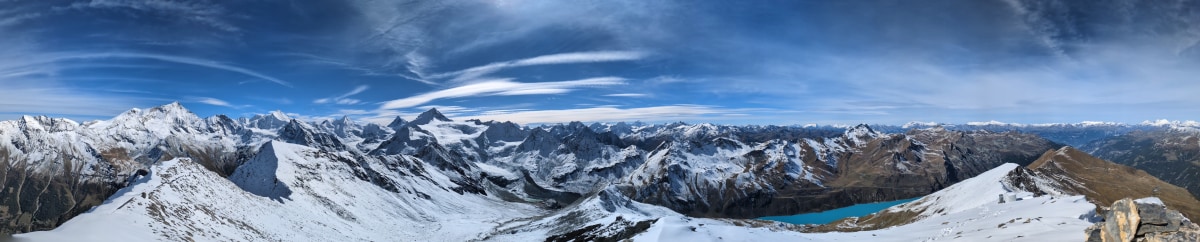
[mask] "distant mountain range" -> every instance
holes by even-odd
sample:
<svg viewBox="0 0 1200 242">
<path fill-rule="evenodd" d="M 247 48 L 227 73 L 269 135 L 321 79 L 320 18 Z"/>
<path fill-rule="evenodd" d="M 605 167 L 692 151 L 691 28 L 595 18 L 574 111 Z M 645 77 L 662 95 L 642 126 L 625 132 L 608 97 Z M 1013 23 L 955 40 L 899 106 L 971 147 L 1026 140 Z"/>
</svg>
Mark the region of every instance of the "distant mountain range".
<svg viewBox="0 0 1200 242">
<path fill-rule="evenodd" d="M 1187 123 L 1017 125 L 993 123 L 958 125 L 934 124 L 831 126 L 732 126 L 708 124 L 572 123 L 531 127 L 509 122 L 449 119 L 434 108 L 409 121 L 398 117 L 387 125 L 359 123 L 347 118 L 305 122 L 278 112 L 237 119 L 221 115 L 201 119 L 177 103 L 144 110 L 134 109 L 108 120 L 79 123 L 72 120 L 29 116 L 0 123 L 0 234 L 58 229 L 28 236 L 59 240 L 107 226 L 155 240 L 337 240 L 341 239 L 394 240 L 399 236 L 410 238 L 532 240 L 580 238 L 613 239 L 640 237 L 677 225 L 696 226 L 690 219 L 709 218 L 709 224 L 725 226 L 721 233 L 741 234 L 765 223 L 751 218 L 819 211 L 861 203 L 895 200 L 934 194 L 997 169 L 1031 170 L 1038 187 L 1008 185 L 1032 194 L 1083 195 L 1093 203 L 1108 204 L 1139 189 L 1165 198 L 1167 206 L 1196 217 L 1191 196 L 1171 184 L 1196 191 L 1200 149 L 1194 127 Z M 1087 156 L 1088 165 L 1113 164 L 1066 146 L 1074 146 L 1093 155 L 1145 171 L 1128 176 L 1167 181 L 1103 192 L 1071 175 L 1084 173 L 1058 165 L 1055 151 L 1075 158 Z M 890 226 L 916 222 L 912 218 L 895 220 Z M 807 228 L 778 225 L 799 232 Z M 116 234 L 91 234 L 111 239 Z M 663 220 L 668 218 L 689 219 L 685 222 Z"/>
</svg>

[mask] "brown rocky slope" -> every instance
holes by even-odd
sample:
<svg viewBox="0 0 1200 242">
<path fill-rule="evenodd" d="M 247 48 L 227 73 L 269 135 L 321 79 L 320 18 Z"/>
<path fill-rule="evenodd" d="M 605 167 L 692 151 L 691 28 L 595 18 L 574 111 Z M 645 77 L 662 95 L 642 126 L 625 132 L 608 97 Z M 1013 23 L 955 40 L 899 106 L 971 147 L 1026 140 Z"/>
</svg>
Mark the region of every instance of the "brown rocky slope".
<svg viewBox="0 0 1200 242">
<path fill-rule="evenodd" d="M 1048 151 L 1030 165 L 1012 170 L 1004 179 L 1003 183 L 1011 189 L 1032 192 L 1038 195 L 1056 194 L 1061 195 L 1083 195 L 1093 204 L 1107 205 L 1124 198 L 1158 197 L 1165 203 L 1167 208 L 1178 211 L 1188 218 L 1200 218 L 1200 202 L 1184 189 L 1165 182 L 1140 170 L 1100 159 L 1068 146 Z M 859 231 L 880 229 L 919 221 L 922 208 L 877 213 L 859 218 L 848 218 L 812 228 L 812 232 L 839 231 Z"/>
</svg>

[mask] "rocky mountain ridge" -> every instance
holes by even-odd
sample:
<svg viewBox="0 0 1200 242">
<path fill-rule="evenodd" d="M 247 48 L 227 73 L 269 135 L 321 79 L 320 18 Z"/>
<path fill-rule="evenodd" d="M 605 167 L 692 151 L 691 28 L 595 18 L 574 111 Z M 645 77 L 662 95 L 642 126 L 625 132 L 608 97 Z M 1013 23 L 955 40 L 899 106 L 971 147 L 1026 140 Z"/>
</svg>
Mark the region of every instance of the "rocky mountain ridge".
<svg viewBox="0 0 1200 242">
<path fill-rule="evenodd" d="M 1143 171 L 1093 157 L 1075 148 L 1068 146 L 1047 151 L 1032 163 L 1024 166 L 1009 163 L 1000 174 L 993 170 L 993 178 L 1000 186 L 991 190 L 969 191 L 956 191 L 952 188 L 940 191 L 914 202 L 900 205 L 862 218 L 851 218 L 825 225 L 813 227 L 813 231 L 857 231 L 872 230 L 906 224 L 954 212 L 946 203 L 962 205 L 956 200 L 968 200 L 974 203 L 1000 203 L 1024 200 L 1040 197 L 1055 197 L 1078 196 L 1092 204 L 1111 204 L 1125 198 L 1155 197 L 1156 201 L 1188 218 L 1200 217 L 1200 203 L 1184 189 L 1159 180 Z M 1000 195 L 998 199 L 975 199 L 956 197 L 969 193 L 978 196 Z M 1103 219 L 1104 210 L 1098 210 L 1091 213 L 1094 220 Z"/>
<path fill-rule="evenodd" d="M 1200 129 L 1184 127 L 1174 127 L 1152 130 L 1136 131 L 1095 141 L 1080 148 L 1100 158 L 1143 170 L 1163 180 L 1186 189 L 1194 195 L 1200 196 Z"/>
<path fill-rule="evenodd" d="M 397 195 L 428 199 L 484 198 L 551 209 L 571 205 L 601 189 L 636 202 L 665 207 L 685 215 L 726 218 L 749 218 L 824 210 L 859 203 L 901 199 L 929 194 L 1007 163 L 1032 164 L 1041 152 L 1062 146 L 1032 134 L 1014 132 L 958 131 L 937 127 L 909 130 L 903 133 L 883 133 L 866 124 L 841 130 L 824 127 L 772 126 L 734 126 L 676 123 L 653 125 L 617 123 L 588 125 L 578 122 L 527 128 L 510 122 L 453 121 L 433 108 L 410 122 L 398 117 L 388 125 L 360 124 L 347 118 L 317 122 L 299 121 L 280 112 L 235 119 L 220 115 L 201 119 L 177 103 L 144 110 L 134 109 L 110 120 L 82 123 L 34 116 L 0 123 L 0 157 L 5 159 L 1 218 L 5 233 L 50 229 L 100 203 L 126 186 L 138 183 L 134 178 L 162 162 L 182 158 L 231 182 L 238 189 L 285 204 L 303 185 L 272 174 L 280 168 L 279 147 L 305 151 L 289 160 L 321 159 L 354 180 Z M 305 170 L 322 171 L 325 163 L 307 163 Z M 338 215 L 336 206 L 325 206 Z"/>
</svg>

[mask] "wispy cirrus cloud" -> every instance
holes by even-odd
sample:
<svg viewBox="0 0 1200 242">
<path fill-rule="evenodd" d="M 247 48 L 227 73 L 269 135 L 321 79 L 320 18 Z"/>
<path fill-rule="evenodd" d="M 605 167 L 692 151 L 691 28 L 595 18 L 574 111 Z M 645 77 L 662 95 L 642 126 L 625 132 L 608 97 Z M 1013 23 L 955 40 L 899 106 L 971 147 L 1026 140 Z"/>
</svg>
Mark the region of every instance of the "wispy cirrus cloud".
<svg viewBox="0 0 1200 242">
<path fill-rule="evenodd" d="M 292 83 L 252 70 L 211 60 L 180 56 L 130 52 L 101 52 L 99 53 L 65 54 L 55 55 L 50 59 L 58 61 L 74 59 L 148 59 L 211 68 L 238 73 L 268 81 L 288 87 L 294 87 Z"/>
<path fill-rule="evenodd" d="M 494 79 L 421 94 L 405 98 L 393 100 L 384 103 L 379 109 L 396 109 L 414 107 L 439 99 L 450 98 L 456 98 L 472 96 L 505 96 L 567 93 L 579 88 L 593 86 L 608 86 L 625 84 L 625 79 L 617 77 L 598 77 L 585 79 L 569 81 L 528 83 L 514 82 L 510 79 Z"/>
<path fill-rule="evenodd" d="M 9 80 L 0 80 L 0 85 L 5 87 L 0 89 L 0 119 L 8 119 L 27 114 L 40 114 L 63 115 L 75 118 L 100 118 L 119 113 L 134 107 L 142 106 L 143 100 L 90 93 L 61 88 L 55 85 L 37 84 L 27 84 L 26 80 Z"/>
<path fill-rule="evenodd" d="M 227 11 L 220 5 L 205 1 L 149 0 L 90 0 L 92 1 L 74 2 L 67 6 L 55 7 L 54 10 L 62 11 L 69 10 L 104 9 L 117 10 L 125 10 L 143 13 L 149 13 L 164 16 L 173 16 L 176 20 L 191 22 L 227 32 L 234 32 L 241 31 L 238 27 L 226 20 Z"/>
<path fill-rule="evenodd" d="M 28 75 L 32 74 L 53 75 L 65 67 L 72 67 L 68 65 L 59 65 L 60 62 L 79 60 L 112 59 L 145 59 L 210 68 L 242 74 L 288 87 L 294 87 L 292 83 L 252 70 L 241 67 L 212 60 L 190 57 L 158 54 L 131 52 L 87 52 L 85 53 L 38 53 L 27 56 L 21 61 L 5 65 L 0 64 L 0 75 L 13 75 L 17 74 Z"/>
<path fill-rule="evenodd" d="M 31 12 L 26 8 L 8 8 L 0 11 L 0 27 L 5 27 L 15 25 L 31 20 L 44 16 L 44 14 L 37 12 Z"/>
<path fill-rule="evenodd" d="M 591 52 L 581 52 L 563 53 L 539 56 L 523 59 L 491 63 L 462 70 L 428 75 L 422 78 L 438 80 L 449 78 L 448 83 L 459 83 L 472 80 L 504 69 L 522 67 L 541 65 L 567 64 L 592 63 L 622 61 L 629 61 L 641 59 L 647 56 L 647 53 L 636 51 L 593 51 Z"/>
<path fill-rule="evenodd" d="M 62 67 L 53 63 L 41 63 L 31 64 L 30 62 L 42 56 L 38 50 L 36 42 L 25 38 L 0 38 L 0 90 L 0 119 L 8 119 L 27 114 L 44 114 L 82 119 L 100 118 L 119 113 L 134 107 L 141 106 L 150 99 L 144 95 L 133 97 L 107 92 L 88 91 L 69 87 L 56 75 Z M 0 33 L 10 30 L 0 25 Z"/>
<path fill-rule="evenodd" d="M 504 111 L 494 111 L 474 116 L 456 117 L 463 119 L 472 119 L 506 121 L 524 124 L 543 123 L 563 123 L 575 121 L 588 122 L 621 121 L 675 121 L 701 119 L 710 116 L 734 113 L 734 111 L 711 106 L 689 105 L 667 105 L 663 106 L 632 108 L 606 107 L 600 107 L 573 109 L 549 110 L 526 110 Z"/>
<path fill-rule="evenodd" d="M 351 105 L 361 103 L 361 100 L 349 98 L 350 97 L 366 91 L 370 88 L 368 85 L 359 85 L 349 92 L 338 96 L 326 98 L 317 99 L 313 101 L 313 103 L 320 104 L 334 103 L 338 104 L 347 105 Z"/>
<path fill-rule="evenodd" d="M 218 99 L 209 97 L 200 97 L 202 98 L 197 98 L 196 102 L 217 106 L 234 107 L 234 106 L 223 100 Z"/>
<path fill-rule="evenodd" d="M 246 107 L 250 107 L 252 105 L 235 105 L 228 102 L 224 100 L 219 99 L 210 97 L 189 97 L 190 101 L 193 102 L 217 106 L 239 109 Z"/>
<path fill-rule="evenodd" d="M 618 93 L 616 94 L 610 94 L 604 95 L 602 96 L 611 97 L 644 97 L 648 96 L 648 94 L 640 93 Z"/>
</svg>

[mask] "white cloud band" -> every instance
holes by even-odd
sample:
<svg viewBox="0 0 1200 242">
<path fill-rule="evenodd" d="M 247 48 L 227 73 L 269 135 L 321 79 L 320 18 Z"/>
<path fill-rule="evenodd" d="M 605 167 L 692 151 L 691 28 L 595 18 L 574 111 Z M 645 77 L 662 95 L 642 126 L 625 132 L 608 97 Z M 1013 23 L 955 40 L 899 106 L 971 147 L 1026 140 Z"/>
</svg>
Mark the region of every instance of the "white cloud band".
<svg viewBox="0 0 1200 242">
<path fill-rule="evenodd" d="M 524 83 L 514 82 L 509 79 L 497 79 L 421 94 L 406 98 L 385 102 L 379 109 L 396 109 L 414 107 L 439 99 L 473 96 L 504 96 L 567 93 L 578 87 L 595 86 L 620 85 L 625 83 L 625 79 L 616 77 L 598 77 L 586 79 L 569 81 L 552 82 Z"/>
</svg>

